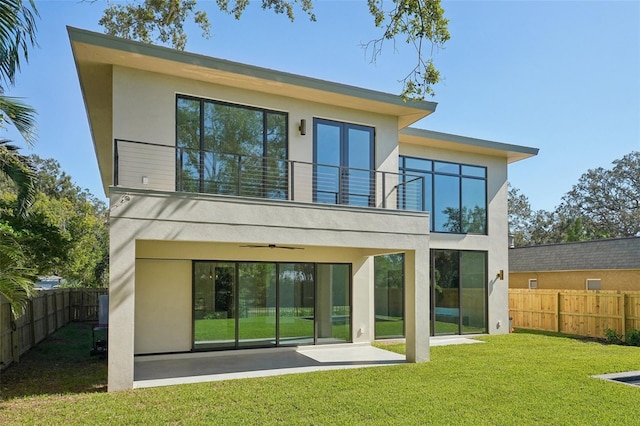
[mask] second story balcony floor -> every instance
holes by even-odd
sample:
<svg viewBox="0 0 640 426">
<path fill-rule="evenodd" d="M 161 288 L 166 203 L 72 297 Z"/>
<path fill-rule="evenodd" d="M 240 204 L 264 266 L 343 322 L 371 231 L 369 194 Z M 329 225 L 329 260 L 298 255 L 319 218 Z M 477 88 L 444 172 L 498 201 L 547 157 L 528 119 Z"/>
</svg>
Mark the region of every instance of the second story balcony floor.
<svg viewBox="0 0 640 426">
<path fill-rule="evenodd" d="M 203 150 L 126 140 L 114 140 L 114 186 L 152 190 L 171 191 L 186 193 L 200 193 L 314 203 L 389 209 L 425 210 L 425 179 L 423 175 L 310 162 Z"/>
</svg>

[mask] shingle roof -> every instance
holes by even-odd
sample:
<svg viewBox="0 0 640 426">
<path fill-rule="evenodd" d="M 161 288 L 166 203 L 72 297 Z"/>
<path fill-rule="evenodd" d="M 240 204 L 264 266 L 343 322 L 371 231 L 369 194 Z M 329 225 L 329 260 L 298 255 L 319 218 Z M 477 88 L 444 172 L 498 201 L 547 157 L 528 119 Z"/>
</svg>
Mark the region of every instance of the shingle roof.
<svg viewBox="0 0 640 426">
<path fill-rule="evenodd" d="M 597 270 L 620 269 L 640 269 L 640 237 L 630 237 L 582 242 L 555 244 L 509 249 L 509 267 L 511 272 L 525 272 L 563 270 Z"/>
</svg>

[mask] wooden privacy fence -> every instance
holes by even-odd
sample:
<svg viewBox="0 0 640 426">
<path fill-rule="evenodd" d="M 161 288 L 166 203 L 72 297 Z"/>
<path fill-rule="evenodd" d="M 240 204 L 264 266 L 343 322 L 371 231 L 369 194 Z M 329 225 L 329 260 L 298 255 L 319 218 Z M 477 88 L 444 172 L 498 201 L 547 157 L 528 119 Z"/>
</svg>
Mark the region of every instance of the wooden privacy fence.
<svg viewBox="0 0 640 426">
<path fill-rule="evenodd" d="M 12 318 L 10 304 L 0 295 L 0 371 L 4 370 L 10 363 L 18 361 L 20 356 L 57 330 L 68 323 L 74 321 L 98 321 L 98 301 L 100 295 L 108 294 L 108 289 L 73 289 L 42 290 L 28 301 L 22 315 L 16 318 Z"/>
<path fill-rule="evenodd" d="M 527 329 L 549 331 L 589 337 L 605 337 L 605 330 L 612 329 L 623 335 L 633 329 L 640 329 L 640 291 L 610 291 L 509 289 L 509 308 L 513 327 Z"/>
</svg>

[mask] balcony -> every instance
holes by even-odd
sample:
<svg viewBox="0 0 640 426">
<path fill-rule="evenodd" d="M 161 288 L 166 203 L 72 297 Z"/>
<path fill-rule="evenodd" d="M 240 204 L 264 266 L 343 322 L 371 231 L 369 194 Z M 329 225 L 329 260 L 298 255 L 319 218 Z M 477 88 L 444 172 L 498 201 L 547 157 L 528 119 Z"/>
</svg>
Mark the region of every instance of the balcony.
<svg viewBox="0 0 640 426">
<path fill-rule="evenodd" d="M 284 160 L 272 158 L 197 150 L 151 143 L 122 140 L 114 140 L 114 186 L 154 190 L 212 194 L 256 198 L 389 209 L 424 211 L 424 180 L 423 176 L 378 170 L 370 170 L 292 160 Z"/>
</svg>

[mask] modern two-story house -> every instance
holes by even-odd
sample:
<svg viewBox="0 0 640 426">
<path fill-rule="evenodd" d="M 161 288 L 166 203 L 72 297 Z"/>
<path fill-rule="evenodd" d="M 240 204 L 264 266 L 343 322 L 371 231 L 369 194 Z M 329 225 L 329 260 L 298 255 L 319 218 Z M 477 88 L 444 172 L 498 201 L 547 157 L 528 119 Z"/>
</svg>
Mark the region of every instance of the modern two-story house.
<svg viewBox="0 0 640 426">
<path fill-rule="evenodd" d="M 508 332 L 507 164 L 536 155 L 537 149 L 441 133 L 408 127 L 436 110 L 435 102 L 403 102 L 398 96 L 116 38 L 69 27 L 70 38 L 104 188 L 110 199 L 109 391 L 134 387 L 135 359 L 144 355 L 344 343 L 365 343 L 384 337 L 406 337 L 408 362 L 429 360 L 429 336 L 443 334 L 498 333 Z"/>
</svg>

